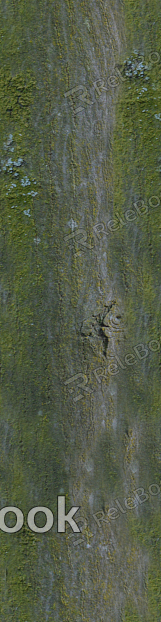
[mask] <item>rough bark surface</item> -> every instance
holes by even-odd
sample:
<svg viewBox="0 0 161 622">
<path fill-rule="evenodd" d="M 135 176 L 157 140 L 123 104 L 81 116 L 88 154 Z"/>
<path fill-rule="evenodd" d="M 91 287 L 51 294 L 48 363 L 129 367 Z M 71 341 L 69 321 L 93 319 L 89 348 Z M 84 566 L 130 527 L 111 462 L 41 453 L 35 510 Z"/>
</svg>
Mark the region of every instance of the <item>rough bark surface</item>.
<svg viewBox="0 0 161 622">
<path fill-rule="evenodd" d="M 160 51 L 161 11 L 159 0 L 107 0 L 60 0 L 15 0 L 10 2 L 1 0 L 0 139 L 0 163 L 1 205 L 0 213 L 1 317 L 1 357 L 0 436 L 1 444 L 0 507 L 15 506 L 22 510 L 25 518 L 24 526 L 18 533 L 10 534 L 0 531 L 1 620 L 8 622 L 131 622 L 159 622 L 161 617 L 160 540 L 160 472 L 161 450 L 160 405 L 160 307 L 161 165 L 160 145 L 161 55 Z M 57 534 L 57 495 L 65 494 L 67 510 L 74 505 L 80 507 L 76 518 L 82 533 L 74 535 L 69 527 L 64 534 Z M 48 533 L 36 534 L 29 529 L 26 518 L 29 510 L 36 506 L 46 506 L 54 512 L 54 526 Z M 11 513 L 6 520 L 7 525 L 14 526 L 15 519 Z M 38 515 L 37 526 L 44 526 L 44 516 Z"/>
</svg>

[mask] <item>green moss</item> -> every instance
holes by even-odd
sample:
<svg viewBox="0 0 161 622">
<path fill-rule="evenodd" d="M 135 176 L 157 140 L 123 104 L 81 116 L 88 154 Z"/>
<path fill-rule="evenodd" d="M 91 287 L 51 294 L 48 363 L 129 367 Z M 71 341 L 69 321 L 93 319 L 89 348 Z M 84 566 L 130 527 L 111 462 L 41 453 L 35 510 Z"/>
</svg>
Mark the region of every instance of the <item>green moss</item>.
<svg viewBox="0 0 161 622">
<path fill-rule="evenodd" d="M 125 605 L 125 610 L 123 615 L 121 618 L 122 622 L 142 622 L 140 621 L 144 618 L 140 617 L 139 613 L 136 608 L 133 602 L 129 602 L 129 600 L 127 605 Z"/>
<path fill-rule="evenodd" d="M 160 108 L 161 94 L 161 61 L 144 72 L 142 77 L 137 75 L 127 76 L 120 89 L 118 101 L 113 145 L 114 153 L 114 216 L 119 214 L 123 219 L 125 224 L 111 236 L 110 246 L 117 276 L 117 286 L 125 302 L 125 314 L 127 322 L 126 342 L 122 346 L 122 355 L 133 351 L 133 347 L 139 343 L 146 345 L 153 339 L 160 343 L 160 305 L 158 301 L 160 282 L 160 269 L 159 264 L 161 225 L 161 209 L 160 148 L 161 130 L 158 116 Z M 127 371 L 122 373 L 119 384 L 121 408 L 128 426 L 137 428 L 138 438 L 138 450 L 134 449 L 134 458 L 139 461 L 139 482 L 132 473 L 128 474 L 131 482 L 131 490 L 142 485 L 146 491 L 152 482 L 159 483 L 160 469 L 160 393 L 159 389 L 160 377 L 160 352 L 153 353 L 149 351 L 148 356 Z M 129 527 L 134 546 L 140 542 L 143 554 L 147 555 L 146 592 L 145 611 L 141 605 L 140 612 L 128 597 L 122 620 L 160 619 L 160 581 L 159 574 L 160 552 L 160 535 L 159 500 L 152 498 L 140 507 L 138 518 L 135 512 L 128 515 Z M 150 52 L 160 53 L 160 44 L 158 35 L 161 24 L 160 9 L 157 2 L 148 4 L 137 2 L 125 2 L 124 6 L 127 40 L 127 54 L 123 60 L 136 58 L 136 51 L 144 55 L 145 63 L 149 62 Z M 141 199 L 148 208 L 146 215 L 137 214 L 136 207 Z M 127 222 L 124 215 L 127 209 L 133 209 L 136 216 L 134 222 Z M 128 452 L 128 470 L 132 458 Z M 157 196 L 158 200 L 151 200 L 151 196 Z M 111 275 L 114 264 L 111 262 Z"/>
<path fill-rule="evenodd" d="M 73 558 L 61 534 L 50 533 L 40 537 L 30 532 L 26 524 L 26 514 L 31 507 L 43 504 L 53 509 L 56 529 L 56 497 L 63 486 L 70 508 L 69 477 L 66 465 L 70 465 L 70 486 L 75 481 L 75 490 L 81 490 L 81 478 L 75 474 L 86 444 L 90 454 L 94 423 L 91 405 L 84 396 L 80 413 L 74 409 L 64 387 L 65 379 L 85 369 L 92 376 L 91 367 L 99 364 L 97 355 L 92 358 L 79 340 L 79 329 L 82 322 L 82 309 L 88 309 L 90 287 L 97 304 L 107 299 L 107 289 L 92 253 L 75 258 L 73 253 L 81 248 L 76 240 L 75 249 L 67 247 L 63 239 L 69 231 L 69 220 L 71 216 L 80 226 L 82 205 L 85 205 L 83 225 L 88 233 L 88 242 L 92 237 L 92 227 L 99 213 L 98 187 L 91 176 L 91 163 L 95 162 L 95 175 L 104 189 L 101 199 L 101 213 L 106 215 L 107 196 L 111 208 L 112 175 L 113 165 L 115 186 L 114 209 L 121 214 L 139 198 L 147 202 L 153 194 L 161 198 L 159 162 L 160 122 L 154 115 L 158 114 L 161 94 L 160 65 L 152 66 L 147 82 L 139 78 L 125 81 L 120 91 L 114 140 L 114 163 L 109 152 L 111 128 L 108 137 L 108 146 L 103 142 L 104 122 L 103 112 L 89 115 L 89 131 L 95 121 L 96 133 L 83 137 L 79 118 L 74 119 L 64 97 L 65 92 L 79 83 L 83 74 L 89 91 L 96 79 L 96 63 L 89 62 L 89 49 L 94 47 L 98 74 L 104 79 L 105 66 L 103 48 L 109 44 L 119 60 L 112 16 L 119 28 L 120 14 L 112 3 L 112 14 L 103 2 L 98 3 L 101 15 L 99 35 L 87 3 L 82 0 L 79 13 L 73 2 L 69 0 L 63 10 L 59 3 L 23 0 L 3 3 L 1 10 L 2 60 L 3 68 L 0 73 L 1 135 L 1 239 L 2 303 L 1 326 L 1 404 L 0 427 L 3 441 L 1 448 L 1 497 L 3 505 L 13 504 L 21 508 L 25 516 L 25 526 L 21 532 L 8 538 L 8 534 L 0 533 L 1 551 L 2 618 L 12 622 L 49 619 L 53 622 L 74 620 L 87 622 L 97 614 L 99 601 L 99 617 L 115 620 L 114 602 L 118 587 L 114 583 L 119 565 L 116 550 L 112 560 L 107 583 L 98 543 L 92 563 L 86 564 L 87 549 L 83 555 L 74 549 Z M 114 413 L 114 404 L 108 402 L 108 432 L 103 441 L 98 440 L 94 457 L 95 488 L 101 482 L 100 497 L 106 500 L 107 492 L 118 492 L 123 470 L 130 469 L 137 446 L 124 447 L 123 441 L 125 422 L 132 431 L 134 422 L 143 427 L 139 452 L 140 468 L 146 485 L 157 481 L 160 464 L 160 431 L 158 423 L 160 409 L 158 355 L 150 352 L 146 394 L 143 362 L 135 373 L 127 369 L 128 378 L 118 383 L 119 404 L 124 414 L 116 436 L 111 430 L 110 419 Z M 133 225 L 129 225 L 111 239 L 111 276 L 118 274 L 116 288 L 124 294 L 128 331 L 126 351 L 138 343 L 160 338 L 159 328 L 160 316 L 158 301 L 160 237 L 160 206 L 149 209 L 148 217 L 138 217 L 134 236 Z M 134 54 L 134 45 L 149 58 L 151 50 L 159 51 L 160 14 L 157 1 L 148 3 L 124 2 L 127 39 L 127 57 Z M 159 617 L 158 595 L 160 589 L 158 568 L 152 552 L 148 569 L 149 616 Z M 152 542 L 144 539 L 145 517 L 140 527 L 134 514 L 134 524 L 129 521 L 129 536 L 151 555 Z M 142 619 L 132 598 L 128 598 L 122 620 L 131 622 Z M 85 485 L 84 500 L 86 504 L 93 485 L 88 479 L 87 490 Z M 63 170 L 64 145 L 68 154 L 65 175 Z M 127 571 L 129 584 L 134 561 L 132 556 Z M 72 129 L 64 141 L 64 126 L 67 122 Z M 146 512 L 147 533 L 152 519 Z M 17 162 L 20 157 L 23 162 L 10 166 L 8 159 Z M 104 163 L 100 166 L 100 153 L 104 153 Z M 148 91 L 139 92 L 148 83 Z M 155 526 L 156 541 L 160 531 Z"/>
</svg>

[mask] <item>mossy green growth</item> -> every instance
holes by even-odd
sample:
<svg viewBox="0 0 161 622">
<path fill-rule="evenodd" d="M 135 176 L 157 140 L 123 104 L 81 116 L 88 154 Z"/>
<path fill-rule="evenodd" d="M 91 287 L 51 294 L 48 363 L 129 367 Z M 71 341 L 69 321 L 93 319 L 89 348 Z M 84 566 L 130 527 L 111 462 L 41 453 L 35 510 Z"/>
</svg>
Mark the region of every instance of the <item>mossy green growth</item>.
<svg viewBox="0 0 161 622">
<path fill-rule="evenodd" d="M 137 2 L 125 0 L 124 9 L 126 28 L 126 45 L 127 53 L 122 60 L 134 62 L 139 54 L 143 54 L 143 66 L 148 65 L 142 74 L 133 71 L 125 73 L 120 88 L 116 110 L 116 121 L 113 144 L 114 162 L 114 198 L 113 217 L 122 219 L 119 229 L 111 234 L 110 240 L 111 256 L 111 275 L 115 265 L 117 274 L 117 288 L 124 301 L 127 326 L 126 339 L 121 347 L 122 355 L 128 352 L 133 352 L 136 345 L 142 342 L 145 356 L 130 369 L 121 372 L 121 381 L 118 380 L 120 401 L 120 413 L 124 412 L 126 424 L 138 430 L 138 450 L 134 453 L 140 467 L 136 477 L 133 473 L 133 464 L 128 463 L 126 477 L 133 481 L 133 487 L 144 487 L 146 491 L 153 481 L 159 485 L 160 479 L 160 462 L 161 448 L 160 425 L 160 346 L 161 341 L 160 326 L 161 319 L 160 304 L 160 255 L 161 233 L 161 180 L 160 171 L 161 117 L 160 113 L 161 95 L 161 63 L 160 48 L 161 10 L 158 2 Z M 145 610 L 143 603 L 136 607 L 129 597 L 121 620 L 149 620 L 153 618 L 159 622 L 161 613 L 160 606 L 160 597 L 161 587 L 159 570 L 160 566 L 160 494 L 139 505 L 137 513 L 128 514 L 129 531 L 134 546 L 141 546 L 142 554 L 146 556 L 147 562 L 145 577 Z M 156 352 L 150 352 L 149 344 L 152 339 L 156 340 Z M 150 64 L 150 59 L 158 61 Z M 125 218 L 128 213 L 129 221 Z"/>
<path fill-rule="evenodd" d="M 121 617 L 121 622 L 142 622 L 143 620 L 142 616 L 141 618 L 139 612 L 136 607 L 132 601 L 130 603 L 130 599 L 129 598 L 127 604 L 125 604 L 125 607 L 123 615 Z"/>
<path fill-rule="evenodd" d="M 0 69 L 0 101 L 1 119 L 8 117 L 14 122 L 23 119 L 24 124 L 27 120 L 32 100 L 33 92 L 33 88 L 36 84 L 36 82 L 28 69 L 25 77 L 22 71 L 16 74 L 17 75 L 12 75 L 10 68 L 10 66 Z"/>
<path fill-rule="evenodd" d="M 61 422 L 55 430 L 55 415 L 58 404 L 56 392 L 52 385 L 51 355 L 48 343 L 46 320 L 46 273 L 48 269 L 48 239 L 47 224 L 45 234 L 41 216 L 46 198 L 42 191 L 42 173 L 39 168 L 40 154 L 40 135 L 38 141 L 34 134 L 35 113 L 37 115 L 37 77 L 32 70 L 30 61 L 23 57 L 25 47 L 19 18 L 15 25 L 11 7 L 9 7 L 8 24 L 2 30 L 5 41 L 2 54 L 3 68 L 0 72 L 0 116 L 1 120 L 0 155 L 0 176 L 1 198 L 0 223 L 1 257 L 1 316 L 0 320 L 1 336 L 0 343 L 1 365 L 0 427 L 1 433 L 0 488 L 2 506 L 14 505 L 22 510 L 24 517 L 24 526 L 20 532 L 14 535 L 0 532 L 1 560 L 1 617 L 9 622 L 30 622 L 44 617 L 44 604 L 41 598 L 42 581 L 47 586 L 50 573 L 59 573 L 60 565 L 60 545 L 53 531 L 43 537 L 31 532 L 26 522 L 27 512 L 37 504 L 50 507 L 54 514 L 54 527 L 56 531 L 57 497 L 62 486 L 68 495 L 68 487 L 64 464 Z M 43 546 L 48 548 L 48 563 L 44 559 L 43 569 L 40 560 Z M 17 37 L 24 46 L 22 57 L 18 50 Z M 53 552 L 53 540 L 56 539 L 57 557 Z M 11 26 L 10 51 L 7 37 Z M 25 5 L 21 2 L 18 7 L 23 10 Z M 26 37 L 26 51 L 28 48 L 28 37 Z M 8 61 L 10 52 L 12 62 Z"/>
</svg>

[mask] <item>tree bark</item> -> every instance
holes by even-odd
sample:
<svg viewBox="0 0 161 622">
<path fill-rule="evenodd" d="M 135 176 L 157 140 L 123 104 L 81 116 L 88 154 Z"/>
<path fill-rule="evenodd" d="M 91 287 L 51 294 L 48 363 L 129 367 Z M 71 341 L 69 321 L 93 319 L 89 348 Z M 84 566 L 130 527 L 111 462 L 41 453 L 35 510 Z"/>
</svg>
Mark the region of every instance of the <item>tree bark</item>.
<svg viewBox="0 0 161 622">
<path fill-rule="evenodd" d="M 159 369 L 160 347 L 160 185 L 160 38 L 161 18 L 159 0 L 146 2 L 99 0 L 87 2 L 74 0 L 51 1 L 21 0 L 9 3 L 5 0 L 1 4 L 1 68 L 0 72 L 1 126 L 1 411 L 1 508 L 15 506 L 24 514 L 24 525 L 16 534 L 0 531 L 1 619 L 10 622 L 58 622 L 81 621 L 139 622 L 160 619 L 160 426 Z M 45 507 L 54 513 L 54 526 L 46 533 L 35 533 L 28 527 L 27 514 L 33 507 Z M 74 517 L 81 533 L 74 533 L 68 525 L 65 533 L 57 533 L 57 496 L 66 496 L 66 512 L 73 506 L 80 507 Z M 34 519 L 39 528 L 44 526 L 44 514 Z M 5 523 L 11 527 L 16 523 L 10 512 Z"/>
</svg>

